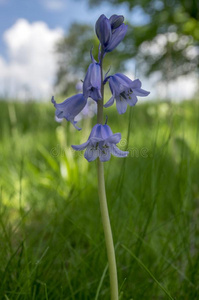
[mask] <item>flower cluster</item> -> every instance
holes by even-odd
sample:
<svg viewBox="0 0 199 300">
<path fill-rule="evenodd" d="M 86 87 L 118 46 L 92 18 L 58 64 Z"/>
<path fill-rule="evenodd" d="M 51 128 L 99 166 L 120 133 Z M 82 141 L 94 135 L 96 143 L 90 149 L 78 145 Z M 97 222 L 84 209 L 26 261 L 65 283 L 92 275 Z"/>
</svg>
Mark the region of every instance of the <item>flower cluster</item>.
<svg viewBox="0 0 199 300">
<path fill-rule="evenodd" d="M 83 110 L 87 103 L 88 98 L 90 98 L 96 102 L 103 101 L 102 88 L 108 81 L 112 96 L 104 106 L 106 108 L 114 104 L 115 99 L 118 113 L 121 114 L 125 113 L 127 109 L 127 105 L 134 106 L 138 101 L 137 96 L 146 97 L 149 93 L 141 88 L 141 83 L 139 79 L 133 81 L 123 74 L 119 73 L 108 76 L 106 74 L 104 79 L 102 75 L 102 61 L 106 53 L 113 51 L 123 39 L 127 31 L 128 26 L 124 24 L 124 17 L 120 15 L 113 15 L 108 19 L 105 15 L 101 15 L 97 21 L 95 27 L 96 34 L 100 43 L 99 48 L 98 63 L 94 58 L 91 50 L 91 63 L 88 68 L 83 84 L 83 92 L 66 99 L 63 103 L 57 104 L 54 98 L 51 100 L 56 109 L 56 119 L 60 119 L 64 118 L 72 123 L 76 129 L 81 130 L 76 124 L 75 117 Z M 95 160 L 98 156 L 101 162 L 108 161 L 110 158 L 111 154 L 118 157 L 126 157 L 129 152 L 119 150 L 116 145 L 121 139 L 121 134 L 119 133 L 113 134 L 110 127 L 108 125 L 96 124 L 93 128 L 88 139 L 84 144 L 77 146 L 71 146 L 78 151 L 86 149 L 84 156 L 89 162 Z"/>
</svg>

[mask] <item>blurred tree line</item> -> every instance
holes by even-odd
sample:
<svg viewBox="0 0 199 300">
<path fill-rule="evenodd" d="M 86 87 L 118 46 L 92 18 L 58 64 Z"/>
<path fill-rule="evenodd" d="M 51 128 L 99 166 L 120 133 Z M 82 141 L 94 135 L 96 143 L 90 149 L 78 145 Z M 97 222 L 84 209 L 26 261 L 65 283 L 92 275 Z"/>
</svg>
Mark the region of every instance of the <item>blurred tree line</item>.
<svg viewBox="0 0 199 300">
<path fill-rule="evenodd" d="M 129 27 L 128 31 L 123 43 L 114 52 L 109 54 L 105 61 L 105 69 L 111 67 L 111 73 L 116 69 L 122 71 L 128 66 L 127 62 L 132 58 L 136 58 L 136 68 L 147 76 L 152 74 L 158 72 L 160 80 L 168 82 L 180 76 L 199 71 L 199 0 L 194 0 L 112 0 L 108 1 L 113 5 L 113 13 L 114 11 L 114 5 L 118 5 L 126 2 L 131 12 L 138 8 L 142 10 L 143 14 L 146 18 L 142 25 L 134 25 L 133 20 L 125 20 Z M 98 42 L 94 32 L 93 26 L 81 24 L 72 24 L 68 34 L 57 46 L 57 50 L 59 54 L 59 68 L 56 84 L 63 93 L 68 93 L 71 88 L 71 83 L 84 78 L 85 70 L 90 62 L 90 58 L 88 54 L 92 44 L 94 56 L 97 58 Z M 99 5 L 104 1 L 100 0 L 89 0 L 90 7 Z"/>
</svg>

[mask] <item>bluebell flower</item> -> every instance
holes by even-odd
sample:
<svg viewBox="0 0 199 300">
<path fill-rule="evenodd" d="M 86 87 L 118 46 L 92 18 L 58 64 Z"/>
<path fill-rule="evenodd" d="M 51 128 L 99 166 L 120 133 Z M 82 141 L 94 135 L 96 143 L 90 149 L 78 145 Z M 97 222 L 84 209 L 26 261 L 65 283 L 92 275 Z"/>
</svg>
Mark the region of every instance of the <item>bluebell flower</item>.
<svg viewBox="0 0 199 300">
<path fill-rule="evenodd" d="M 134 106 L 137 102 L 138 101 L 137 96 L 139 96 L 143 97 L 147 96 L 151 93 L 142 89 L 141 88 L 141 80 L 137 79 L 133 81 L 126 76 L 120 73 L 117 73 L 116 75 L 110 76 L 105 79 L 105 81 L 109 81 L 109 83 L 110 89 L 112 93 L 112 97 L 109 100 L 104 106 L 104 107 L 108 107 L 112 105 L 113 105 L 115 98 L 116 100 L 116 106 L 119 113 L 120 114 L 122 114 L 126 112 L 127 107 L 128 103 L 130 106 Z"/>
<path fill-rule="evenodd" d="M 101 15 L 97 21 L 95 26 L 96 34 L 102 46 L 102 48 L 105 53 L 113 51 L 123 39 L 127 31 L 128 26 L 123 23 L 124 19 L 124 17 L 120 15 L 113 15 L 108 19 L 105 15 Z"/>
<path fill-rule="evenodd" d="M 96 34 L 102 46 L 105 47 L 107 46 L 111 38 L 112 33 L 111 26 L 109 19 L 103 14 L 98 18 L 98 19 L 96 23 L 95 28 Z"/>
<path fill-rule="evenodd" d="M 57 104 L 54 98 L 54 95 L 51 100 L 51 101 L 56 109 L 55 114 L 56 117 L 60 119 L 64 118 L 72 123 L 76 129 L 80 130 L 80 128 L 76 126 L 77 121 L 74 121 L 74 118 L 82 111 L 85 106 L 87 102 L 87 100 L 84 96 L 83 94 L 77 94 L 65 100 L 64 102 Z"/>
<path fill-rule="evenodd" d="M 101 71 L 100 66 L 94 59 L 91 52 L 91 56 L 92 62 L 89 66 L 83 83 L 83 91 L 84 97 L 87 99 L 89 97 L 96 101 L 100 100 L 102 98 L 101 91 Z"/>
<path fill-rule="evenodd" d="M 125 157 L 127 156 L 129 152 L 127 151 L 121 151 L 121 150 L 117 148 L 116 144 L 121 140 L 121 134 L 119 133 L 113 134 L 110 127 L 107 125 L 96 124 L 92 129 L 92 130 L 88 139 L 87 142 L 84 143 L 80 145 L 72 145 L 72 149 L 79 151 L 86 149 L 84 156 L 89 162 L 93 161 L 94 160 L 98 157 L 99 157 L 100 161 L 103 162 L 110 160 L 111 154 L 115 155 L 113 156 L 121 157 Z"/>
</svg>

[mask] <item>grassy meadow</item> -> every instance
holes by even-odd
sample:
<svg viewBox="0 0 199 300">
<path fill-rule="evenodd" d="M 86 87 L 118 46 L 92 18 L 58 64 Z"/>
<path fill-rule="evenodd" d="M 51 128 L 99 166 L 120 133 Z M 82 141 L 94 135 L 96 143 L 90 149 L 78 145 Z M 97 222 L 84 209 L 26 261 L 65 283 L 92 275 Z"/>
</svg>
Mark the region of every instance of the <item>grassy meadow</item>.
<svg viewBox="0 0 199 300">
<path fill-rule="evenodd" d="M 68 122 L 58 123 L 54 121 L 54 109 L 51 103 L 20 103 L 1 101 L 0 106 L 0 300 L 109 300 L 109 279 L 105 246 L 98 201 L 96 162 L 88 163 L 83 157 L 83 153 L 74 153 L 70 145 L 85 142 L 96 119 L 89 119 L 81 121 L 82 131 L 78 132 Z M 161 102 L 147 102 L 128 109 L 126 114 L 118 116 L 115 108 L 106 109 L 109 116 L 108 122 L 114 133 L 121 132 L 123 136 L 119 146 L 122 150 L 129 149 L 130 155 L 125 159 L 112 157 L 105 165 L 107 196 L 115 245 L 119 280 L 120 300 L 162 300 L 166 299 L 187 300 L 199 299 L 199 140 L 199 102 L 193 100 L 179 103 Z"/>
</svg>

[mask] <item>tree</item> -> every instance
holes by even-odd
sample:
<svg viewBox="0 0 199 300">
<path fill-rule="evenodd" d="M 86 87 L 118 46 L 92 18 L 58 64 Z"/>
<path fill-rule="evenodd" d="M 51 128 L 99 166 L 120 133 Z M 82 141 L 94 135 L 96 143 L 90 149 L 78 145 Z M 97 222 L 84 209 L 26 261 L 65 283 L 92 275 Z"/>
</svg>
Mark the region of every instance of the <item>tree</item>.
<svg viewBox="0 0 199 300">
<path fill-rule="evenodd" d="M 136 57 L 140 66 L 147 76 L 148 75 L 158 71 L 162 74 L 162 79 L 171 80 L 181 75 L 185 75 L 192 72 L 198 71 L 199 65 L 199 0 L 125 0 L 109 0 L 114 5 L 126 2 L 128 5 L 131 11 L 139 6 L 148 17 L 148 23 L 140 26 L 131 25 L 129 28 L 128 34 L 125 40 L 125 47 L 123 55 L 128 59 L 132 56 Z M 101 3 L 101 0 L 89 0 L 90 5 Z"/>
<path fill-rule="evenodd" d="M 110 0 L 109 2 L 115 5 L 126 2 L 131 12 L 139 6 L 147 17 L 147 22 L 142 25 L 136 26 L 127 21 L 129 27 L 124 40 L 114 53 L 109 54 L 105 61 L 107 70 L 112 65 L 115 67 L 110 71 L 113 73 L 115 69 L 122 71 L 129 66 L 127 62 L 133 58 L 136 58 L 137 69 L 147 76 L 151 75 L 155 72 L 159 72 L 160 80 L 171 81 L 179 76 L 199 71 L 199 0 L 138 0 Z M 92 27 L 88 25 L 76 24 L 72 24 L 68 35 L 58 44 L 58 51 L 60 55 L 59 66 L 59 70 L 57 80 L 57 84 L 63 92 L 68 92 L 71 87 L 71 83 L 83 78 L 83 74 L 90 63 L 88 52 L 90 45 L 94 45 L 93 52 L 96 59 L 97 57 L 98 41 L 94 34 Z M 89 0 L 91 6 L 101 4 L 102 0 Z"/>
</svg>

